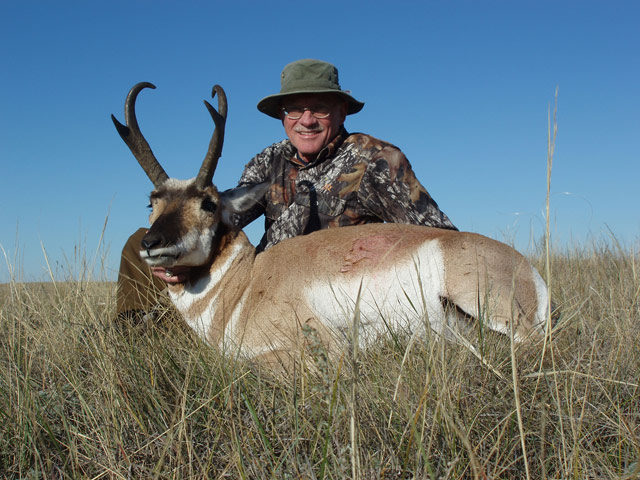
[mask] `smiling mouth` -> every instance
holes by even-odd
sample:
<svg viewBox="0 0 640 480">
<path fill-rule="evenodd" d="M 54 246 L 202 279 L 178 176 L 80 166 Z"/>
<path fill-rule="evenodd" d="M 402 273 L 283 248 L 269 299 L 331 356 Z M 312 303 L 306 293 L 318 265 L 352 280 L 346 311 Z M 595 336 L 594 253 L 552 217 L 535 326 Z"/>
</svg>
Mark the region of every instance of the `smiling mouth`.
<svg viewBox="0 0 640 480">
<path fill-rule="evenodd" d="M 296 131 L 297 134 L 304 136 L 309 136 L 321 133 L 321 130 L 316 130 L 314 131 Z"/>
</svg>

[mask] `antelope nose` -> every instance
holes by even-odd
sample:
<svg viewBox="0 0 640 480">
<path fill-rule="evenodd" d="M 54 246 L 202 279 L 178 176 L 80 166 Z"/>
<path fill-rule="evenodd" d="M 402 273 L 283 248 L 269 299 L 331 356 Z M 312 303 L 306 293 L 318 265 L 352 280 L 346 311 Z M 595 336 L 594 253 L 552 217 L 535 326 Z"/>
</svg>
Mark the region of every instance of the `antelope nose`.
<svg viewBox="0 0 640 480">
<path fill-rule="evenodd" d="M 161 235 L 156 233 L 147 233 L 143 238 L 141 242 L 143 249 L 148 250 L 161 245 L 163 243 L 163 239 Z"/>
</svg>

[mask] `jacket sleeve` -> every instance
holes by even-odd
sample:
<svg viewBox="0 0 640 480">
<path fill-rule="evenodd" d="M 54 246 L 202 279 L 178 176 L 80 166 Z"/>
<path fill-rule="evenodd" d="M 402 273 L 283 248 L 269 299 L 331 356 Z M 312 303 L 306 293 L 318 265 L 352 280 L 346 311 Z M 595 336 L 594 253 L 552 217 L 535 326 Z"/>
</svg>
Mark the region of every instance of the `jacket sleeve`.
<svg viewBox="0 0 640 480">
<path fill-rule="evenodd" d="M 416 177 L 410 164 L 405 155 L 396 147 L 389 145 L 379 151 L 367 166 L 359 191 L 359 199 L 365 207 L 377 217 L 386 222 L 413 224 L 458 230 L 440 208 Z"/>
<path fill-rule="evenodd" d="M 237 186 L 227 191 L 228 192 L 240 187 L 258 184 L 268 180 L 272 177 L 272 169 L 273 161 L 278 144 L 275 144 L 268 147 L 250 160 L 246 165 Z M 266 205 L 266 200 L 256 203 L 253 207 L 241 214 L 233 213 L 229 216 L 235 227 L 239 229 L 243 228 L 263 214 L 265 213 Z"/>
</svg>

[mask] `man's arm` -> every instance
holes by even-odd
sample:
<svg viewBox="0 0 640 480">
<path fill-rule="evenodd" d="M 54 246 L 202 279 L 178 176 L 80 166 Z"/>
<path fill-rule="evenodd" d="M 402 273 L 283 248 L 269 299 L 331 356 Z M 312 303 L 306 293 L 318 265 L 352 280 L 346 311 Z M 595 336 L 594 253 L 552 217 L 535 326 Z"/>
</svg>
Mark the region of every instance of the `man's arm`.
<svg viewBox="0 0 640 480">
<path fill-rule="evenodd" d="M 409 162 L 403 153 L 395 147 L 389 146 L 381 150 L 367 167 L 359 193 L 360 200 L 366 208 L 379 218 L 388 222 L 423 225 L 441 228 L 458 230 L 440 208 L 416 177 Z"/>
</svg>

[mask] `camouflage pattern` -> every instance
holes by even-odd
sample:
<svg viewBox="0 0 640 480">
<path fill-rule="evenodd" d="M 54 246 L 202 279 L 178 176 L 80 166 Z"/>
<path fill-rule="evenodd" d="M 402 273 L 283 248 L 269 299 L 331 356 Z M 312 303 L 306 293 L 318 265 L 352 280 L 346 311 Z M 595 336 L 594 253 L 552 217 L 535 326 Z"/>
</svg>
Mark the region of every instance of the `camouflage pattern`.
<svg viewBox="0 0 640 480">
<path fill-rule="evenodd" d="M 306 164 L 296 155 L 296 150 L 288 139 L 269 146 L 248 163 L 239 182 L 239 186 L 270 181 L 271 186 L 261 203 L 245 214 L 235 217 L 234 221 L 240 229 L 261 215 L 265 215 L 265 233 L 257 249 L 261 251 L 285 239 L 320 229 L 380 222 L 415 224 L 451 229 L 457 229 L 417 179 L 406 156 L 395 146 L 362 133 L 350 134 L 343 127 L 336 138 L 321 151 L 314 163 Z"/>
</svg>

